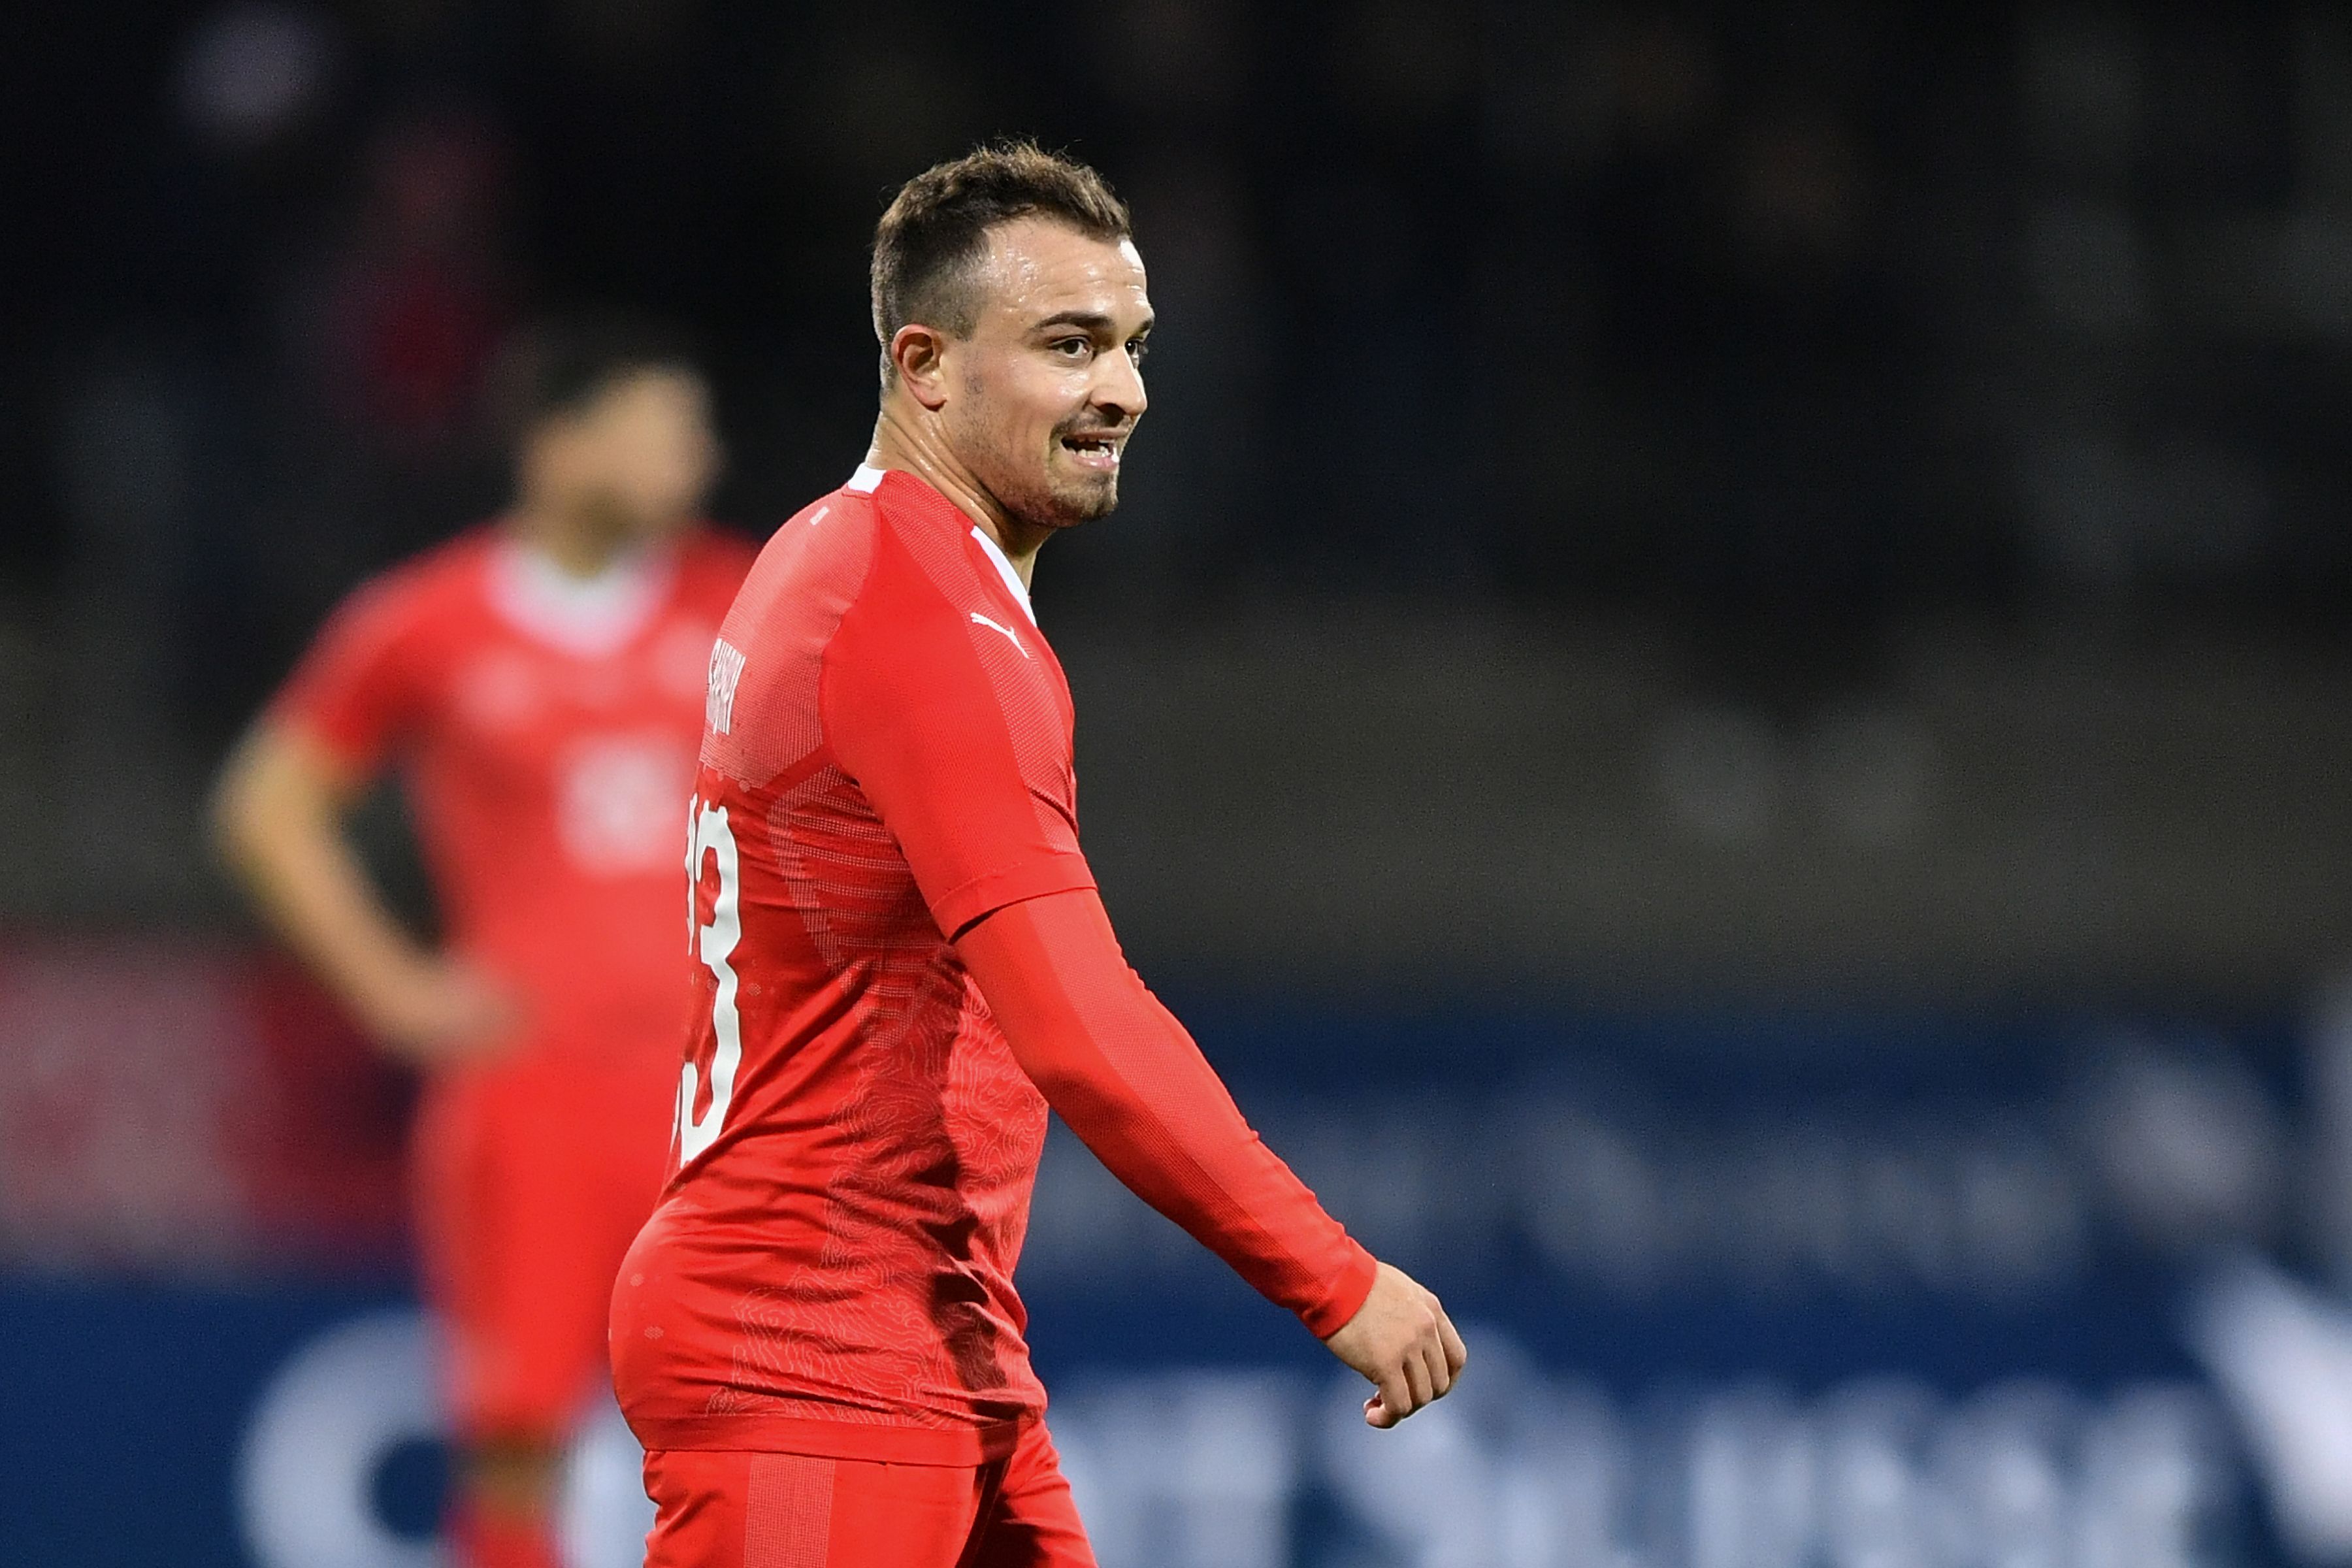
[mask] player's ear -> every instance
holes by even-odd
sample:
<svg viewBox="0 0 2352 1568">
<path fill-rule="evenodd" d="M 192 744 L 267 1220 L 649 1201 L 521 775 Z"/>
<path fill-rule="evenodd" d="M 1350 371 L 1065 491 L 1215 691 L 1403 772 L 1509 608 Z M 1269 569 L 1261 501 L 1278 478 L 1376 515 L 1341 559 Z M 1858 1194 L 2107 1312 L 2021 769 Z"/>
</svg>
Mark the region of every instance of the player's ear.
<svg viewBox="0 0 2352 1568">
<path fill-rule="evenodd" d="M 948 398 L 944 359 L 948 340 L 939 330 L 915 322 L 900 327 L 891 339 L 889 353 L 900 383 L 927 410 L 937 411 Z"/>
</svg>

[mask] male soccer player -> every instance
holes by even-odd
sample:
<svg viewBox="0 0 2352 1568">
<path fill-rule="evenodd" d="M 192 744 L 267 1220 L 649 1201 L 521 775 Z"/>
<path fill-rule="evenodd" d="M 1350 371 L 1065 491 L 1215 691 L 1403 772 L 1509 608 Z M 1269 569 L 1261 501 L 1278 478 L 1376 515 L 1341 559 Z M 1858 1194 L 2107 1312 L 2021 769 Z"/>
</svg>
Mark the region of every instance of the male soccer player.
<svg viewBox="0 0 2352 1568">
<path fill-rule="evenodd" d="M 379 1040 L 427 1074 L 414 1152 L 425 1294 L 449 1331 L 452 1419 L 462 1450 L 450 1533 L 467 1568 L 548 1568 L 557 1561 L 548 1521 L 561 1451 L 605 1366 L 605 1325 L 615 1268 L 661 1189 L 684 993 L 675 962 L 677 812 L 692 785 L 709 646 L 752 558 L 750 548 L 691 525 L 719 460 L 703 379 L 674 348 L 639 326 L 592 319 L 553 327 L 521 355 L 515 500 L 505 516 L 366 584 L 345 604 L 226 767 L 215 803 L 222 843 L 269 920 Z M 444 951 L 428 952 L 390 915 L 341 833 L 341 816 L 387 760 L 405 763 L 414 812 L 448 931 Z"/>
<path fill-rule="evenodd" d="M 878 225 L 871 304 L 883 351 L 881 411 L 866 465 L 773 536 L 729 615 L 714 653 L 699 778 L 689 813 L 696 1028 L 676 1089 L 676 1174 L 620 1270 L 611 1326 L 617 1390 L 647 1454 L 654 1568 L 1075 1568 L 1093 1560 L 1046 1433 L 1013 1278 L 1050 1105 L 1125 1183 L 1207 1245 L 1376 1385 L 1366 1419 L 1387 1427 L 1448 1390 L 1465 1352 L 1433 1295 L 1354 1243 L 1252 1131 L 1189 1037 L 1126 966 L 1076 840 L 1069 690 L 1029 607 L 1030 568 L 1045 538 L 1113 508 L 1124 447 L 1146 405 L 1139 364 L 1153 317 L 1125 210 L 1091 169 L 1019 143 L 935 167 L 905 185 Z"/>
</svg>

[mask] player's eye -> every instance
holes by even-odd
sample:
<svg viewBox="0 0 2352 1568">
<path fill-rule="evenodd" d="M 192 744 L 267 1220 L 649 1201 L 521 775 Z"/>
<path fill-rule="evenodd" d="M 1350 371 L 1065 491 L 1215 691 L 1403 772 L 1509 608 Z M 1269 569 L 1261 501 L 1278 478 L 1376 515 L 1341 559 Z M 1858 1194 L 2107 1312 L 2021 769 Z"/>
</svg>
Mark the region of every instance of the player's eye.
<svg viewBox="0 0 2352 1568">
<path fill-rule="evenodd" d="M 1091 358 L 1094 351 L 1092 342 L 1085 337 L 1071 337 L 1054 342 L 1049 346 L 1049 352 L 1074 361 L 1082 361 Z"/>
<path fill-rule="evenodd" d="M 1128 353 L 1132 363 L 1139 366 L 1144 362 L 1149 351 L 1149 340 L 1138 338 L 1130 341 L 1126 346 Z"/>
</svg>

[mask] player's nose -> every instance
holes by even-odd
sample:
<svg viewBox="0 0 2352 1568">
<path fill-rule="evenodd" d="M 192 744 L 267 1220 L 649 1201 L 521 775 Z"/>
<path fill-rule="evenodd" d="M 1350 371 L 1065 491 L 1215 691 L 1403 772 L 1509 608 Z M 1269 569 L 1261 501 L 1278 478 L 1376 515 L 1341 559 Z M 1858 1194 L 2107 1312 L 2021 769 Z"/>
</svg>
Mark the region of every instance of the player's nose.
<svg viewBox="0 0 2352 1568">
<path fill-rule="evenodd" d="M 1132 418 L 1141 416 L 1148 405 L 1148 397 L 1139 368 L 1129 354 L 1122 352 L 1102 355 L 1097 362 L 1102 372 L 1093 390 L 1095 405 L 1108 416 Z"/>
</svg>

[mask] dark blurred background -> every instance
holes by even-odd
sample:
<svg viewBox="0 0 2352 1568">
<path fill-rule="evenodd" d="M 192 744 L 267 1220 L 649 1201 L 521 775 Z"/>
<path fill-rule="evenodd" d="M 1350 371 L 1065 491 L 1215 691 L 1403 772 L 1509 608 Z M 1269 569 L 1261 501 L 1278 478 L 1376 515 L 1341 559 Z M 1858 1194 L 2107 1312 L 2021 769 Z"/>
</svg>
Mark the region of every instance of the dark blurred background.
<svg viewBox="0 0 2352 1568">
<path fill-rule="evenodd" d="M 214 755 L 355 578 L 494 508 L 504 482 L 480 384 L 502 335 L 538 308 L 610 300 L 671 315 L 708 344 L 734 454 L 719 515 L 761 534 L 856 460 L 873 409 L 864 245 L 896 181 L 992 133 L 1027 131 L 1100 163 L 1134 204 L 1162 316 L 1150 421 L 1121 514 L 1056 548 L 1039 591 L 1078 677 L 1095 851 L 1143 957 L 1213 976 L 1920 991 L 2179 989 L 2270 998 L 2351 945 L 2343 611 L 2352 595 L 2340 416 L 2352 372 L 2352 27 L 2331 8 L 1454 5 L 744 8 L 663 0 L 482 6 L 382 3 L 21 8 L 9 20 L 4 552 L 4 910 L 34 920 L 207 921 L 224 903 L 194 841 L 192 806 Z M 94 861 L 78 825 L 92 815 L 136 827 Z"/>
<path fill-rule="evenodd" d="M 400 1082 L 251 934 L 200 841 L 203 794 L 221 750 L 359 577 L 493 510 L 505 487 L 483 382 L 506 334 L 544 308 L 614 301 L 680 321 L 705 344 L 732 455 L 717 516 L 756 537 L 849 472 L 875 406 L 865 245 L 898 181 L 992 134 L 1028 132 L 1097 163 L 1132 203 L 1161 321 L 1124 508 L 1046 553 L 1038 605 L 1076 687 L 1088 845 L 1131 952 L 1339 1209 L 1496 1325 L 1492 1400 L 1379 1460 L 1322 1434 L 1320 1367 L 1064 1149 L 1049 1163 L 1035 1247 L 1041 1356 L 1073 1386 L 1065 1440 L 1112 1563 L 1560 1564 L 1677 1568 L 2352 1561 L 2352 1392 L 2335 1269 L 2352 1259 L 2352 1035 L 2329 987 L 2352 947 L 2352 16 L 2335 5 L 1235 4 L 721 5 L 701 0 L 16 6 L 0 19 L 0 1237 L 8 1383 L 86 1414 L 112 1376 L 180 1413 L 136 1440 L 87 1416 L 60 1460 L 36 1422 L 0 1436 L 0 1526 L 60 1562 L 420 1562 L 430 1472 L 352 1438 L 380 1530 L 272 1552 L 251 1394 L 310 1331 L 401 1300 Z M 133 1462 L 169 1476 L 148 1523 L 83 1508 L 91 1478 Z M 1104 1326 L 1172 1290 L 1196 1328 L 1167 1343 Z M 1438 1477 L 1425 1517 L 1378 1479 L 1401 1452 Z M 392 798 L 367 826 L 387 872 L 414 889 Z M 1172 1425 L 1166 1364 L 1225 1368 Z"/>
</svg>

